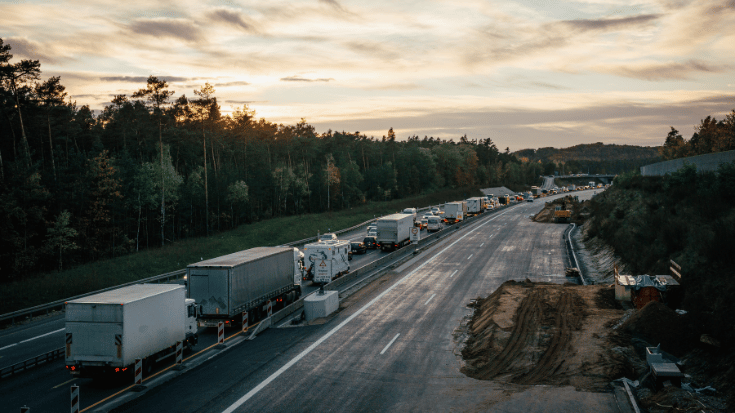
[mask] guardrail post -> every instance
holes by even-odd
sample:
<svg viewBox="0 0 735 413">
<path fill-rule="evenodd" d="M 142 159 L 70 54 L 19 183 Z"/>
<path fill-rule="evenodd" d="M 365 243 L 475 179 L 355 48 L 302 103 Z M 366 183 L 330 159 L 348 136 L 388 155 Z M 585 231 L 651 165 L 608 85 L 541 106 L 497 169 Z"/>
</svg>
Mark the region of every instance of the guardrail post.
<svg viewBox="0 0 735 413">
<path fill-rule="evenodd" d="M 141 385 L 142 383 L 142 360 L 140 359 L 135 359 L 134 385 Z"/>
<path fill-rule="evenodd" d="M 219 322 L 218 325 L 218 344 L 223 345 L 224 343 L 224 324 L 223 322 Z"/>
<path fill-rule="evenodd" d="M 80 408 L 78 407 L 80 406 L 79 399 L 79 386 L 77 385 L 72 385 L 70 391 L 71 389 L 71 413 L 79 413 Z"/>
<path fill-rule="evenodd" d="M 183 346 L 181 341 L 177 341 L 176 346 L 176 364 L 180 366 L 182 364 L 183 360 Z"/>
</svg>

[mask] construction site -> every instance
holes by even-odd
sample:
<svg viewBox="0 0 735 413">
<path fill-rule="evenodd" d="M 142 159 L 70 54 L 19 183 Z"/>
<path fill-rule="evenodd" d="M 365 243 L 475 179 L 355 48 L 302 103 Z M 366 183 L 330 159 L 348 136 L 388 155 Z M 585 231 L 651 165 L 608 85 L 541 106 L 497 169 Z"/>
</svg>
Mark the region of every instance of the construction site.
<svg viewBox="0 0 735 413">
<path fill-rule="evenodd" d="M 680 274 L 672 264 L 673 273 L 664 275 L 619 275 L 617 265 L 607 261 L 595 262 L 595 254 L 583 253 L 584 267 L 595 269 L 587 280 L 587 285 L 508 281 L 488 297 L 479 297 L 468 305 L 475 311 L 467 326 L 468 336 L 462 354 L 465 364 L 461 371 L 469 377 L 520 386 L 529 385 L 572 386 L 580 391 L 615 392 L 635 403 L 632 411 L 649 412 L 731 412 L 734 393 L 731 382 L 734 357 L 725 351 L 717 340 L 703 332 L 696 318 L 677 307 L 681 300 Z M 532 220 L 541 223 L 583 223 L 589 212 L 589 205 L 569 196 L 548 203 Z M 595 278 L 604 272 L 612 276 Z M 577 273 L 576 267 L 567 273 Z"/>
</svg>

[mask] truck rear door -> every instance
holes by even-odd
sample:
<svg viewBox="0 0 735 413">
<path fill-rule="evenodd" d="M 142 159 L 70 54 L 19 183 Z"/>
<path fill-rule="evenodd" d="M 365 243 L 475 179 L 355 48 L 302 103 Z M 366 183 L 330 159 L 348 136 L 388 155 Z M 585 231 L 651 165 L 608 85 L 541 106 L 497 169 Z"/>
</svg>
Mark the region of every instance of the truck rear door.
<svg viewBox="0 0 735 413">
<path fill-rule="evenodd" d="M 195 300 L 200 309 L 200 314 L 204 316 L 211 315 L 228 314 L 228 270 L 210 269 L 212 270 L 203 270 L 191 271 L 189 278 L 190 288 L 189 286 L 190 298 Z"/>
</svg>

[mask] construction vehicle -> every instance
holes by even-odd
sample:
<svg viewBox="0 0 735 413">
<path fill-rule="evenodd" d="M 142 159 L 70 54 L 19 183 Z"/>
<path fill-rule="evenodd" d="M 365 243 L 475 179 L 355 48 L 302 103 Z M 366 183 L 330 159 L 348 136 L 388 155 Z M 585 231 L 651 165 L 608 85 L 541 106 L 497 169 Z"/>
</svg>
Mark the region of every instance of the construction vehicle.
<svg viewBox="0 0 735 413">
<path fill-rule="evenodd" d="M 554 217 L 554 221 L 558 223 L 562 223 L 566 222 L 567 223 L 571 222 L 571 211 L 567 209 L 566 210 L 564 206 L 557 206 L 559 205 L 555 206 Z"/>
</svg>

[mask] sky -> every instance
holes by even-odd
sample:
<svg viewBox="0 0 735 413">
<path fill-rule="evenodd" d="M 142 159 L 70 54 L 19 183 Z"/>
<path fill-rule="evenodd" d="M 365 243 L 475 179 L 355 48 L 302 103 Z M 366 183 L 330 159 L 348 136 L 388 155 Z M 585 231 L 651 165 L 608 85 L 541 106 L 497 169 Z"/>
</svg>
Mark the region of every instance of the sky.
<svg viewBox="0 0 735 413">
<path fill-rule="evenodd" d="M 597 142 L 651 146 L 661 145 L 673 125 L 688 139 L 706 115 L 722 119 L 735 108 L 735 0 L 665 0 L 499 1 L 459 0 L 383 1 L 320 0 L 216 1 L 203 0 L 141 1 L 0 0 L 0 38 L 12 47 L 13 63 L 21 59 L 40 59 L 43 78 L 59 75 L 73 101 L 100 111 L 117 94 L 132 94 L 144 86 L 149 74 L 166 80 L 176 96 L 196 97 L 193 91 L 210 82 L 224 114 L 247 105 L 260 118 L 291 126 L 303 118 L 321 134 L 327 130 L 355 132 L 380 138 L 392 127 L 399 141 L 413 135 L 457 140 L 464 134 L 470 139 L 491 138 L 500 149 L 563 147 Z"/>
</svg>

